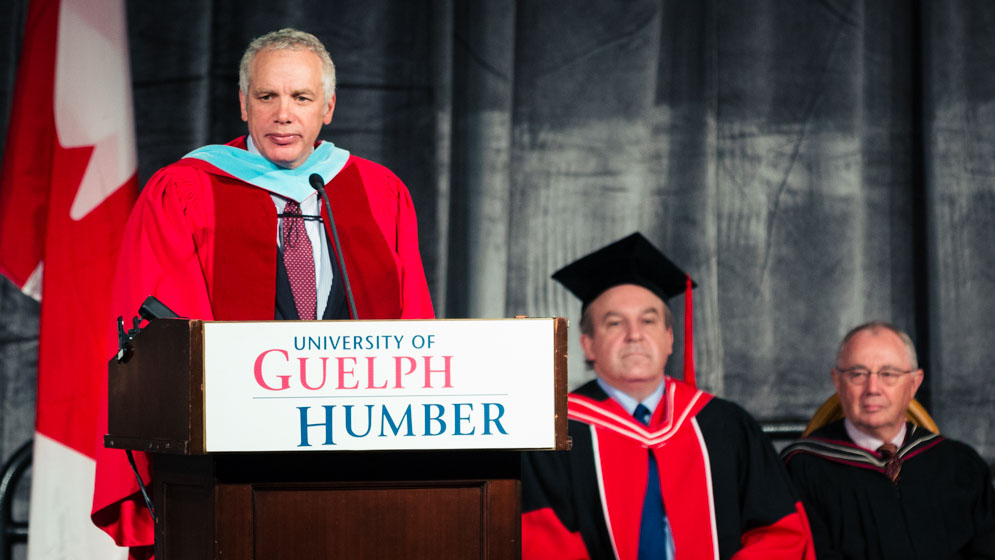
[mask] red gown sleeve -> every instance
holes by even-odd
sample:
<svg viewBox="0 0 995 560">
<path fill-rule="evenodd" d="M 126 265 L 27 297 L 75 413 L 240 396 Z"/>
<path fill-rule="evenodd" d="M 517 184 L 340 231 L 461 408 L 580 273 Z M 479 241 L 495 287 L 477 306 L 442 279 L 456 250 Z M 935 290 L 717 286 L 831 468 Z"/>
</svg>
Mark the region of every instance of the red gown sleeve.
<svg viewBox="0 0 995 560">
<path fill-rule="evenodd" d="M 172 166 L 162 170 L 150 179 L 132 211 L 122 236 L 123 240 L 113 282 L 111 317 L 109 317 L 108 358 L 117 351 L 117 316 L 123 316 L 127 328 L 131 328 L 131 319 L 147 296 L 154 295 L 180 316 L 210 320 L 213 316 L 209 294 L 211 252 L 213 245 L 213 206 L 209 179 L 189 169 Z M 110 535 L 119 546 L 138 547 L 132 550 L 132 558 L 149 558 L 154 540 L 154 526 L 124 451 L 104 448 L 103 437 L 107 430 L 107 387 L 104 375 L 98 421 L 95 485 L 91 517 L 94 523 Z M 136 452 L 135 457 L 139 472 L 147 485 L 150 479 L 149 460 L 144 453 Z"/>
<path fill-rule="evenodd" d="M 401 284 L 402 306 L 401 319 L 434 318 L 434 310 L 430 297 L 419 248 L 417 220 L 413 203 L 407 188 L 402 183 L 398 195 L 397 244 L 397 251 L 401 264 Z"/>
<path fill-rule="evenodd" d="M 742 548 L 733 556 L 733 560 L 758 560 L 781 559 L 815 560 L 814 547 L 806 514 L 801 502 L 796 502 L 796 511 L 784 517 L 773 524 L 749 530 L 741 536 Z"/>
<path fill-rule="evenodd" d="M 522 560 L 585 560 L 590 558 L 579 532 L 571 532 L 563 525 L 551 507 L 523 513 L 522 518 Z"/>
<path fill-rule="evenodd" d="M 388 246 L 392 252 L 400 282 L 400 314 L 398 319 L 431 319 L 435 317 L 420 253 L 417 220 L 414 205 L 407 187 L 392 171 L 381 165 L 353 156 L 352 162 L 360 171 L 373 216 Z"/>
<path fill-rule="evenodd" d="M 522 458 L 522 560 L 588 560 L 590 556 L 579 528 L 571 529 L 568 525 L 574 526 L 578 514 L 572 499 L 573 494 L 568 473 L 567 460 L 563 453 L 551 452 L 524 452 Z"/>
</svg>

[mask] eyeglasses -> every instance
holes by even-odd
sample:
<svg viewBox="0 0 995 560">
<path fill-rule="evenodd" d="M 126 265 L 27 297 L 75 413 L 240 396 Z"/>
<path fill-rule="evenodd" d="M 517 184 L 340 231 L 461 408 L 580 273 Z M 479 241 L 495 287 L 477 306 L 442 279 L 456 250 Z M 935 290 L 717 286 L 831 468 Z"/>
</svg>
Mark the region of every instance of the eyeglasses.
<svg viewBox="0 0 995 560">
<path fill-rule="evenodd" d="M 837 370 L 850 384 L 860 386 L 865 385 L 872 374 L 877 374 L 882 384 L 889 386 L 896 386 L 904 376 L 912 373 L 918 370 L 909 370 L 907 371 L 895 369 L 884 368 L 875 372 L 869 370 L 865 368 L 857 367 L 843 370 Z"/>
</svg>

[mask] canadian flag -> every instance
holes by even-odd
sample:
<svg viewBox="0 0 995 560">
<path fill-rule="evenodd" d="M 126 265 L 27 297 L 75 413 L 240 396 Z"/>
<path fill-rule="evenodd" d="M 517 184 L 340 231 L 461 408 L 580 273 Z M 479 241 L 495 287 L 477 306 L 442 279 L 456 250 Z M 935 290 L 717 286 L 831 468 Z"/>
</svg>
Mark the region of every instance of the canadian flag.
<svg viewBox="0 0 995 560">
<path fill-rule="evenodd" d="M 0 180 L 0 271 L 27 293 L 41 301 L 37 411 L 29 521 L 28 557 L 32 560 L 72 558 L 127 558 L 127 549 L 116 547 L 112 539 L 91 522 L 100 379 L 107 372 L 111 280 L 120 244 L 119 237 L 137 193 L 136 160 L 124 5 L 122 0 L 33 0 L 29 8 Z"/>
</svg>

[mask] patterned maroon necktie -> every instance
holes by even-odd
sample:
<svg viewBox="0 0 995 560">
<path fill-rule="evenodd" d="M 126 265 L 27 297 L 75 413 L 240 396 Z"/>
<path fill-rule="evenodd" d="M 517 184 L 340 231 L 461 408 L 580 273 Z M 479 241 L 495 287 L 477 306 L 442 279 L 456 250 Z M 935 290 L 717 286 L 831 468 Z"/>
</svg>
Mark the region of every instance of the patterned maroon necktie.
<svg viewBox="0 0 995 560">
<path fill-rule="evenodd" d="M 284 214 L 282 218 L 281 233 L 284 263 L 286 267 L 295 303 L 300 319 L 305 320 L 314 320 L 316 315 L 316 288 L 314 256 L 311 242 L 307 234 L 299 204 L 294 201 L 288 201 L 284 209 Z"/>
<path fill-rule="evenodd" d="M 887 462 L 885 466 L 885 474 L 895 485 L 899 481 L 902 460 L 897 455 L 897 448 L 895 444 L 891 443 L 887 443 L 878 448 L 878 452 Z"/>
</svg>

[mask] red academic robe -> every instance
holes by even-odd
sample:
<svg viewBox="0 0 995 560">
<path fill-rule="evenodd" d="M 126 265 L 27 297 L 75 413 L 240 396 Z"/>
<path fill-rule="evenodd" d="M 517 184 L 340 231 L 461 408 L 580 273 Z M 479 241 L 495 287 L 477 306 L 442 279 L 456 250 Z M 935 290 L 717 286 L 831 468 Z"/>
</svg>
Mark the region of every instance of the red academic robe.
<svg viewBox="0 0 995 560">
<path fill-rule="evenodd" d="M 181 316 L 206 320 L 273 320 L 276 294 L 277 252 L 277 214 L 270 194 L 198 159 L 184 159 L 158 171 L 144 187 L 125 228 L 114 284 L 112 317 L 124 316 L 127 326 L 146 297 L 152 294 Z M 351 155 L 342 170 L 327 183 L 326 190 L 332 205 L 359 319 L 435 318 L 420 257 L 414 208 L 407 187 L 387 168 Z M 97 468 L 92 517 L 94 523 L 109 533 L 120 546 L 134 547 L 132 558 L 146 558 L 154 541 L 153 525 L 123 451 L 104 448 L 102 438 L 107 426 L 106 399 L 101 407 Z M 143 453 L 135 453 L 139 471 L 146 482 L 150 481 L 148 459 Z M 117 350 L 116 323 L 110 338 L 109 357 Z M 244 136 L 229 144 L 245 149 Z"/>
<path fill-rule="evenodd" d="M 814 559 L 807 521 L 772 447 L 750 416 L 739 407 L 667 376 L 664 396 L 647 428 L 633 418 L 594 381 L 571 393 L 568 400 L 569 432 L 574 444 L 570 452 L 528 452 L 523 459 L 523 559 L 538 559 L 637 558 L 641 515 L 649 469 L 648 449 L 654 454 L 659 468 L 662 498 L 673 533 L 676 560 L 726 559 Z"/>
</svg>

